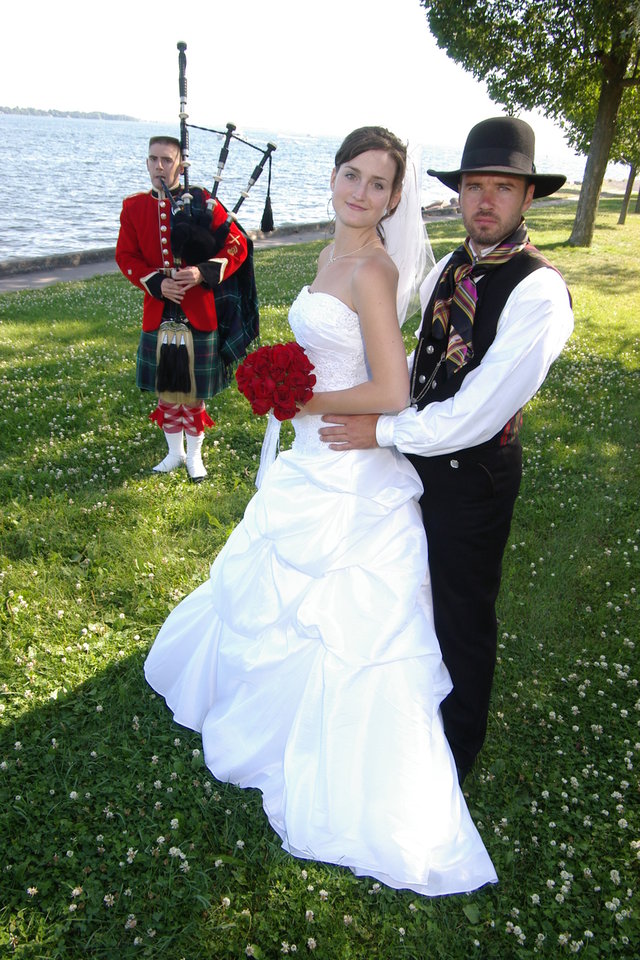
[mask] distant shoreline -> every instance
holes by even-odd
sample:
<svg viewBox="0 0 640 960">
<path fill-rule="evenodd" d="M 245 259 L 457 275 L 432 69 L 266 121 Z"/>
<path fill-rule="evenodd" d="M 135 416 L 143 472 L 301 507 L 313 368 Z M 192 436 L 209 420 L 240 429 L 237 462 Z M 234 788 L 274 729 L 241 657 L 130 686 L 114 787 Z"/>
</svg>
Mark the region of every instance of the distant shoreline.
<svg viewBox="0 0 640 960">
<path fill-rule="evenodd" d="M 140 122 L 135 118 L 130 116 L 119 114 L 111 114 L 100 111 L 84 112 L 80 111 L 48 109 L 49 110 L 27 107 L 14 107 L 0 106 L 0 115 L 50 116 L 51 117 L 65 119 L 92 119 L 135 122 Z"/>
</svg>

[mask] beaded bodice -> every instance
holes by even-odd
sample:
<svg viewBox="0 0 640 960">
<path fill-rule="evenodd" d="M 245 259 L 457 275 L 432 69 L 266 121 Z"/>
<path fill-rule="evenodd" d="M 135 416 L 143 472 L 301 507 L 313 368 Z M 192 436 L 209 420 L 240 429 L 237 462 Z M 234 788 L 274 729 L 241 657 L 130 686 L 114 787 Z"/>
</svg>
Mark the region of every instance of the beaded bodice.
<svg viewBox="0 0 640 960">
<path fill-rule="evenodd" d="M 320 292 L 312 293 L 308 287 L 304 287 L 290 309 L 289 322 L 297 342 L 303 347 L 315 369 L 316 383 L 314 391 L 318 392 L 347 389 L 367 380 L 369 377 L 358 315 L 341 301 L 332 295 Z M 318 438 L 318 429 L 323 425 L 320 416 L 302 415 L 293 419 L 295 434 L 294 448 L 300 452 L 326 452 L 327 448 Z"/>
</svg>

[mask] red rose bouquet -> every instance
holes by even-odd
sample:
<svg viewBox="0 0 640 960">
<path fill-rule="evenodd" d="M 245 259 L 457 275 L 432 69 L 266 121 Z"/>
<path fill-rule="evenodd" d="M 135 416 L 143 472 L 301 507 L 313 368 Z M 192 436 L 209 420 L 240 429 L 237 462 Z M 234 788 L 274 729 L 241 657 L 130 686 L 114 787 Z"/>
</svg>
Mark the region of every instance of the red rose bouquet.
<svg viewBox="0 0 640 960">
<path fill-rule="evenodd" d="M 249 400 L 254 414 L 261 415 L 272 410 L 277 420 L 282 421 L 293 418 L 300 407 L 311 398 L 316 380 L 315 375 L 311 372 L 314 368 L 301 346 L 293 341 L 288 343 L 262 347 L 248 355 L 236 370 L 236 379 L 239 390 Z"/>
</svg>

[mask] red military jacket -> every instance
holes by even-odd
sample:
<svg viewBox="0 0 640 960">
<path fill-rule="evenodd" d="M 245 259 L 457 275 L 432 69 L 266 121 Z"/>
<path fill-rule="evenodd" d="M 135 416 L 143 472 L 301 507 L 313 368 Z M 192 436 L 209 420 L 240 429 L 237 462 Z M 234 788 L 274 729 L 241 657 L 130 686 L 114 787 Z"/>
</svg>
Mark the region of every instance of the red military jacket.
<svg viewBox="0 0 640 960">
<path fill-rule="evenodd" d="M 144 292 L 142 328 L 146 331 L 156 330 L 161 322 L 165 304 L 160 292 L 160 282 L 172 269 L 181 265 L 175 263 L 171 248 L 171 222 L 169 201 L 153 190 L 128 196 L 123 202 L 115 259 L 124 276 Z M 207 284 L 200 284 L 188 290 L 180 306 L 189 321 L 198 330 L 208 331 L 217 329 L 216 307 L 211 283 L 221 283 L 237 269 L 247 257 L 247 240 L 236 224 L 232 222 L 227 238 L 213 260 L 208 261 Z M 216 201 L 213 207 L 211 229 L 215 230 L 224 223 L 228 215 L 224 207 Z M 203 190 L 205 199 L 209 198 L 207 191 Z"/>
</svg>

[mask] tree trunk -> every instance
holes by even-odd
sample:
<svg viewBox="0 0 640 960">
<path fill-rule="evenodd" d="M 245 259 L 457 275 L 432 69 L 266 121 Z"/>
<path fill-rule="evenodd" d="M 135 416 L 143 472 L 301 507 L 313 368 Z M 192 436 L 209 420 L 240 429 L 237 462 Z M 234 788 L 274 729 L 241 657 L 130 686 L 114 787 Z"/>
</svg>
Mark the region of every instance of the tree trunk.
<svg viewBox="0 0 640 960">
<path fill-rule="evenodd" d="M 623 92 L 622 80 L 624 76 L 625 66 L 617 63 L 619 70 L 604 79 L 601 90 L 597 115 L 576 212 L 572 233 L 568 243 L 573 246 L 590 246 L 592 239 L 600 193 L 615 132 L 617 116 Z"/>
<path fill-rule="evenodd" d="M 628 180 L 619 217 L 618 224 L 620 225 L 625 224 L 626 216 L 630 201 L 636 174 L 636 167 L 631 163 Z"/>
<path fill-rule="evenodd" d="M 636 203 L 634 211 L 636 213 L 640 213 L 640 189 L 639 187 L 638 196 L 636 200 Z"/>
</svg>

